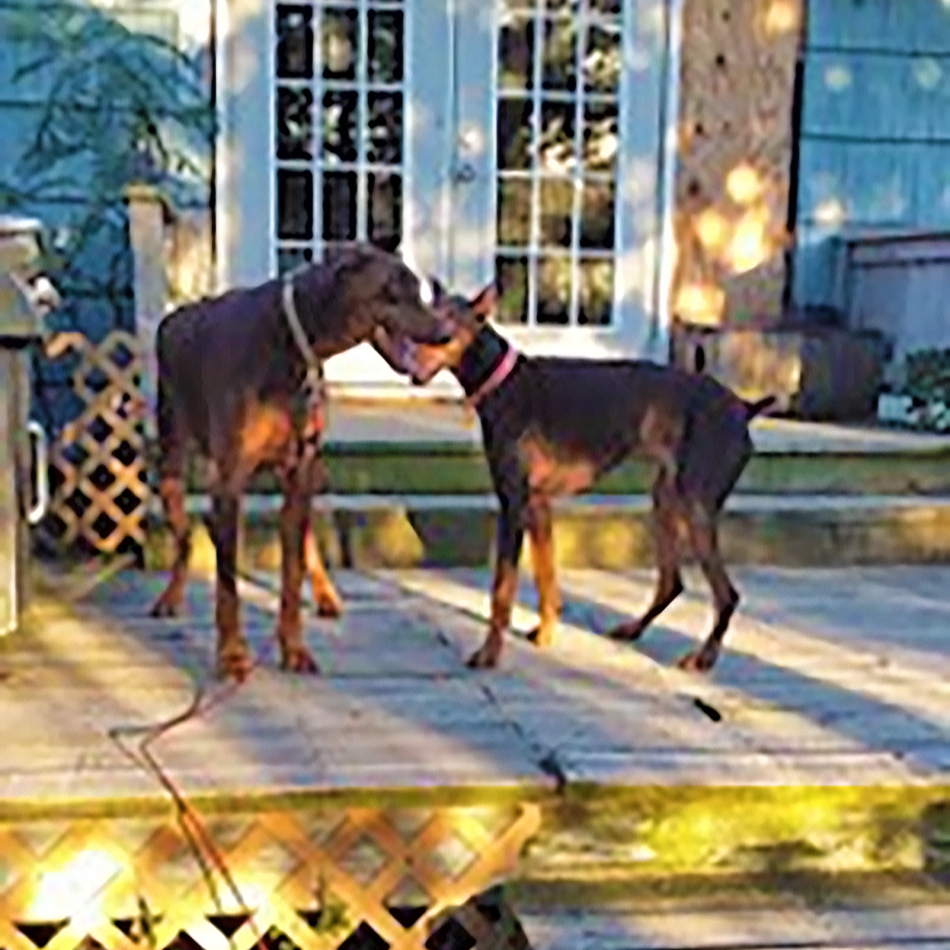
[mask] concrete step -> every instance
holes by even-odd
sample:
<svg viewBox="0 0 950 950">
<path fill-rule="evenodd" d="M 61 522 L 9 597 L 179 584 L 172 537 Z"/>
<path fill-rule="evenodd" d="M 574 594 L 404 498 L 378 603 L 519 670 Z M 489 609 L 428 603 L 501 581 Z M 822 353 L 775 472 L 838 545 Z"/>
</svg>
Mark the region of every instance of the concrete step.
<svg viewBox="0 0 950 950">
<path fill-rule="evenodd" d="M 870 442 L 866 440 L 832 444 L 765 446 L 756 450 L 737 486 L 736 493 L 860 493 L 883 494 L 950 493 L 950 446 L 943 441 L 912 447 L 900 442 Z M 332 490 L 341 494 L 404 494 L 483 493 L 493 490 L 481 444 L 470 441 L 439 442 L 371 442 L 330 444 L 324 449 Z M 605 494 L 649 493 L 656 467 L 632 459 L 601 479 L 596 490 Z M 252 492 L 277 492 L 276 476 L 265 471 L 254 477 Z M 200 466 L 195 463 L 188 477 L 189 491 L 202 492 L 207 487 Z"/>
<path fill-rule="evenodd" d="M 627 899 L 626 906 L 614 909 L 522 907 L 515 900 L 513 910 L 532 950 L 715 950 L 730 948 L 855 948 L 941 950 L 950 949 L 950 892 L 932 887 L 910 888 L 895 885 L 886 878 L 871 876 L 857 893 L 835 897 L 792 889 L 770 893 L 751 887 L 728 894 L 711 894 L 700 886 L 693 894 L 664 899 L 634 894 Z"/>
<path fill-rule="evenodd" d="M 950 560 L 950 495 L 736 494 L 729 499 L 721 523 L 721 545 L 729 563 L 810 566 L 886 563 L 924 563 Z M 491 560 L 498 500 L 492 495 L 369 495 L 326 495 L 315 498 L 315 523 L 329 566 L 374 567 L 439 566 L 482 566 Z M 649 497 L 642 495 L 593 495 L 560 500 L 555 513 L 555 550 L 559 566 L 617 569 L 652 565 L 654 555 Z M 280 496 L 258 495 L 245 498 L 241 562 L 246 569 L 272 569 L 280 563 L 277 530 Z M 147 564 L 158 569 L 169 565 L 169 538 L 156 517 L 147 554 Z M 195 562 L 213 564 L 213 552 L 205 528 L 199 524 L 195 539 Z M 206 497 L 190 496 L 189 509 L 195 519 L 209 507 Z"/>
</svg>

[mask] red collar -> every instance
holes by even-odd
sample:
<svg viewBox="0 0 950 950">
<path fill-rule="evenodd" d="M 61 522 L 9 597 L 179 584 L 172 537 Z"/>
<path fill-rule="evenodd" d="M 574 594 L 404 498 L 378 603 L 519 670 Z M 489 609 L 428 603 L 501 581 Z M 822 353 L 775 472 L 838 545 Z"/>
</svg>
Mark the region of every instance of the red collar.
<svg viewBox="0 0 950 950">
<path fill-rule="evenodd" d="M 473 394 L 466 399 L 466 404 L 474 409 L 481 402 L 501 385 L 514 369 L 520 355 L 516 348 L 509 345 L 507 352 L 488 378 Z"/>
</svg>

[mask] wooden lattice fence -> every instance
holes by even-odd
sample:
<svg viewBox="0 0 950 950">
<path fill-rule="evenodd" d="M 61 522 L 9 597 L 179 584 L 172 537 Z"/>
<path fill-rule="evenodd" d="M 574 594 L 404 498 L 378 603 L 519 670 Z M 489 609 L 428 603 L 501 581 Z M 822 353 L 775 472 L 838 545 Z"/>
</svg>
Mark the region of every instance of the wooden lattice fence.
<svg viewBox="0 0 950 950">
<path fill-rule="evenodd" d="M 340 807 L 211 817 L 200 823 L 203 860 L 174 817 L 0 823 L 0 946 L 13 950 L 253 950 L 528 950 L 527 938 L 510 909 L 487 890 L 513 871 L 526 841 L 538 830 L 540 807 L 529 803 L 511 806 L 423 808 Z"/>
<path fill-rule="evenodd" d="M 45 529 L 64 547 L 76 546 L 94 553 L 128 553 L 141 550 L 145 543 L 150 491 L 147 479 L 146 437 L 146 404 L 141 394 L 143 367 L 138 339 L 132 334 L 116 329 L 98 344 L 77 333 L 52 347 L 55 356 L 67 348 L 73 349 L 77 363 L 71 379 L 72 389 L 84 405 L 83 411 L 60 432 L 52 445 L 50 462 L 51 502 Z"/>
</svg>

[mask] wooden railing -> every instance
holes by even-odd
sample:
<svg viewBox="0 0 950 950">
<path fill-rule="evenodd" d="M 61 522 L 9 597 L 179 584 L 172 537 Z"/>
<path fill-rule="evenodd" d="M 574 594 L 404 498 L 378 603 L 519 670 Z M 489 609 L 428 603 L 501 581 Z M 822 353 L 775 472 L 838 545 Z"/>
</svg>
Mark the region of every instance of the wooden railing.
<svg viewBox="0 0 950 950">
<path fill-rule="evenodd" d="M 126 332 L 115 329 L 99 344 L 80 334 L 59 334 L 47 346 L 47 354 L 55 358 L 71 349 L 79 357 L 71 381 L 72 390 L 85 406 L 79 415 L 65 426 L 55 439 L 50 456 L 51 504 L 44 528 L 63 548 L 78 547 L 90 553 L 131 553 L 145 546 L 150 489 L 147 478 L 146 436 L 147 408 L 141 390 L 143 367 L 138 338 Z"/>
<path fill-rule="evenodd" d="M 529 950 L 522 928 L 499 896 L 485 893 L 514 870 L 526 841 L 536 833 L 541 816 L 537 804 L 513 804 L 484 807 L 349 807 L 342 804 L 321 808 L 201 815 L 189 812 L 186 830 L 170 808 L 155 816 L 89 818 L 0 821 L 0 862 L 7 872 L 0 880 L 0 944 L 7 950 L 252 950 L 424 950 Z"/>
</svg>

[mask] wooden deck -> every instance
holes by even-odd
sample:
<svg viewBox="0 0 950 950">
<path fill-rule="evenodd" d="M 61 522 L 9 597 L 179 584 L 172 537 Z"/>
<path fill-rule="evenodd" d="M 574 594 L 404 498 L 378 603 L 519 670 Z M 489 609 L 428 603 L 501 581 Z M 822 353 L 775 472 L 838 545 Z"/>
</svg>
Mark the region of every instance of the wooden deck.
<svg viewBox="0 0 950 950">
<path fill-rule="evenodd" d="M 371 789 L 555 789 L 577 783 L 614 786 L 950 785 L 950 567 L 810 571 L 747 569 L 737 574 L 745 598 L 720 665 L 709 680 L 673 670 L 673 659 L 702 634 L 709 616 L 704 590 L 696 583 L 637 649 L 617 646 L 595 633 L 647 600 L 651 574 L 563 573 L 567 620 L 553 650 L 540 653 L 515 636 L 499 672 L 473 675 L 462 661 L 482 637 L 488 576 L 480 571 L 414 571 L 343 575 L 338 579 L 349 609 L 341 623 L 308 619 L 308 634 L 326 674 L 316 679 L 285 675 L 274 669 L 275 578 L 265 576 L 244 584 L 244 620 L 261 665 L 246 686 L 234 690 L 209 676 L 213 634 L 209 584 L 193 582 L 185 619 L 150 620 L 145 610 L 162 583 L 159 576 L 127 572 L 97 585 L 71 604 L 43 605 L 32 627 L 0 644 L 0 722 L 0 802 L 9 809 L 20 803 L 136 798 L 160 794 L 155 777 L 130 757 L 145 728 L 174 718 L 200 696 L 199 712 L 156 740 L 152 749 L 185 793 L 228 796 Z M 517 626 L 529 626 L 531 589 L 526 580 Z"/>
<path fill-rule="evenodd" d="M 500 947 L 542 950 L 752 946 L 950 946 L 950 905 L 941 886 L 950 860 L 950 567 L 826 570 L 746 569 L 735 573 L 746 598 L 719 668 L 707 679 L 676 672 L 671 662 L 706 629 L 709 605 L 696 583 L 638 649 L 617 646 L 596 634 L 647 598 L 652 575 L 564 571 L 566 622 L 554 647 L 544 653 L 513 637 L 501 671 L 469 673 L 462 660 L 484 635 L 486 571 L 415 571 L 341 574 L 348 612 L 341 623 L 308 619 L 308 637 L 324 668 L 322 677 L 292 677 L 274 669 L 275 578 L 261 575 L 244 583 L 244 619 L 261 666 L 242 688 L 220 684 L 209 673 L 214 638 L 209 583 L 192 583 L 187 616 L 174 620 L 146 619 L 162 577 L 138 573 L 58 579 L 23 630 L 0 645 L 0 945 L 7 950 L 141 950 L 144 933 L 155 950 L 339 950 L 495 950 Z M 816 901 L 787 896 L 769 911 L 745 884 L 796 879 L 818 874 Z M 860 900 L 823 912 L 827 882 L 845 875 L 864 881 Z M 737 881 L 730 906 L 696 902 L 711 881 Z M 686 903 L 660 907 L 642 896 L 658 884 L 687 894 Z M 604 887 L 619 888 L 627 903 L 602 913 Z M 499 880 L 510 884 L 501 905 L 478 903 Z M 515 625 L 532 624 L 530 583 Z M 880 882 L 911 876 L 913 893 Z M 873 904 L 880 893 L 891 894 L 890 911 Z"/>
</svg>

